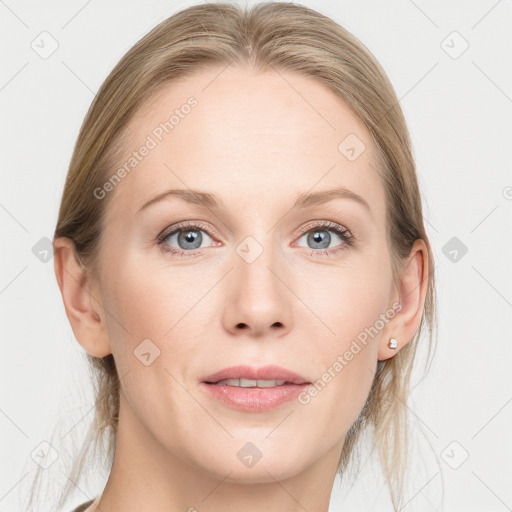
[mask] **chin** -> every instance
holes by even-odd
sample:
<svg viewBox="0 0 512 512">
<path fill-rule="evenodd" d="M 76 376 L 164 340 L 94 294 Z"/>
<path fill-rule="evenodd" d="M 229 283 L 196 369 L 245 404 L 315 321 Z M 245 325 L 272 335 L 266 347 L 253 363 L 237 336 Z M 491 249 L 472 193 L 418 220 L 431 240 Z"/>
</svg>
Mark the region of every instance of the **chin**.
<svg viewBox="0 0 512 512">
<path fill-rule="evenodd" d="M 255 462 L 251 462 L 252 465 L 246 465 L 238 459 L 235 451 L 235 457 L 220 457 L 216 459 L 216 463 L 205 468 L 203 459 L 203 468 L 213 477 L 220 480 L 231 483 L 249 484 L 268 483 L 275 483 L 276 480 L 285 480 L 294 476 L 301 472 L 306 461 L 299 461 L 289 457 L 280 449 L 278 453 L 263 455 Z M 291 448 L 287 453 L 294 453 Z M 214 456 L 212 453 L 212 460 Z"/>
</svg>

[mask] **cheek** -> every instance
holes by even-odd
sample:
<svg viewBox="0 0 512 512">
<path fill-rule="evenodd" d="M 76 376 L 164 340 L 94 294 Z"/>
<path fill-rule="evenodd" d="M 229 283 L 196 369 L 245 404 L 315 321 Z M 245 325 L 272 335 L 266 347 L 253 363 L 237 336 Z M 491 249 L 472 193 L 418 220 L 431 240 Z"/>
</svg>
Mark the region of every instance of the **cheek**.
<svg viewBox="0 0 512 512">
<path fill-rule="evenodd" d="M 303 317 L 304 324 L 302 328 L 310 329 L 315 328 L 323 340 L 323 345 L 330 352 L 342 350 L 353 339 L 368 328 L 375 325 L 381 315 L 386 313 L 389 307 L 391 275 L 389 266 L 384 262 L 372 261 L 368 258 L 358 258 L 354 257 L 341 267 L 328 266 L 318 268 L 313 272 L 299 272 L 301 279 L 296 281 L 295 288 L 306 307 L 306 313 Z M 294 323 L 301 320 L 296 316 Z"/>
<path fill-rule="evenodd" d="M 378 343 L 385 323 L 382 319 L 389 310 L 388 304 L 391 277 L 388 267 L 376 261 L 335 270 L 330 267 L 328 276 L 318 273 L 302 285 L 301 295 L 317 318 L 305 317 L 297 327 L 306 334 L 305 339 L 314 340 L 315 350 L 311 355 L 312 365 L 317 371 L 314 389 L 302 400 L 306 407 L 311 407 L 311 413 L 321 424 L 325 424 L 331 435 L 336 436 L 346 431 L 357 417 L 367 398 L 375 373 L 378 355 Z"/>
<path fill-rule="evenodd" d="M 196 288 L 190 286 L 190 276 L 176 268 L 149 268 L 118 261 L 111 278 L 106 296 L 106 307 L 112 314 L 108 324 L 108 333 L 119 374 L 123 376 L 122 387 L 127 401 L 143 423 L 147 422 L 156 429 L 158 425 L 169 425 L 169 416 L 180 414 L 183 421 L 188 409 L 197 406 L 189 394 L 180 384 L 190 382 L 194 358 L 200 349 L 201 339 L 193 329 L 197 324 L 208 325 L 205 320 L 197 317 L 197 308 L 193 306 L 207 291 L 209 281 Z"/>
<path fill-rule="evenodd" d="M 114 311 L 125 330 L 119 334 L 125 339 L 128 331 L 133 342 L 147 338 L 159 341 L 170 335 L 175 326 L 183 321 L 190 310 L 204 292 L 200 282 L 190 280 L 190 276 L 176 268 L 163 266 L 159 268 L 150 268 L 137 265 L 130 265 L 120 262 L 110 280 L 107 295 L 108 306 L 113 313 Z M 113 325 L 115 332 L 119 333 L 119 325 Z"/>
</svg>

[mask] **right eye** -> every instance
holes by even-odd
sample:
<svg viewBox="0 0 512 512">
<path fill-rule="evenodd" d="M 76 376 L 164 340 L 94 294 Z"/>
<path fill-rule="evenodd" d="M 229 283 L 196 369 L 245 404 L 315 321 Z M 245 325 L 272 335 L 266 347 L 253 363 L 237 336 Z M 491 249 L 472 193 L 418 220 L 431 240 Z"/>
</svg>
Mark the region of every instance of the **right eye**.
<svg viewBox="0 0 512 512">
<path fill-rule="evenodd" d="M 165 251 L 182 256 L 191 255 L 197 255 L 196 251 L 202 248 L 203 241 L 213 240 L 208 233 L 209 229 L 207 225 L 190 222 L 180 224 L 164 231 L 158 238 L 158 243 L 162 248 Z M 172 243 L 176 244 L 173 247 Z"/>
</svg>

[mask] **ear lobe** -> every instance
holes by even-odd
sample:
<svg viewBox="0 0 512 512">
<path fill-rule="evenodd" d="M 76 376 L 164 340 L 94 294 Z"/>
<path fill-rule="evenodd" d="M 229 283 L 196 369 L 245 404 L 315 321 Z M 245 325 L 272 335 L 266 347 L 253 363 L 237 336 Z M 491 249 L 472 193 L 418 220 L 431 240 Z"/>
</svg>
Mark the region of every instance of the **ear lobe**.
<svg viewBox="0 0 512 512">
<path fill-rule="evenodd" d="M 100 295 L 97 291 L 93 277 L 78 258 L 73 241 L 66 237 L 58 237 L 53 240 L 54 256 L 54 269 L 68 319 L 77 340 L 90 355 L 97 357 L 103 357 L 111 353 L 103 311 Z"/>
<path fill-rule="evenodd" d="M 429 281 L 428 276 L 429 261 L 427 248 L 424 240 L 418 239 L 414 243 L 409 257 L 404 264 L 403 274 L 399 286 L 399 298 L 401 309 L 389 323 L 383 337 L 379 342 L 378 359 L 385 360 L 392 357 L 413 339 L 420 326 Z M 398 343 L 398 347 L 394 350 L 387 345 L 392 336 Z"/>
</svg>

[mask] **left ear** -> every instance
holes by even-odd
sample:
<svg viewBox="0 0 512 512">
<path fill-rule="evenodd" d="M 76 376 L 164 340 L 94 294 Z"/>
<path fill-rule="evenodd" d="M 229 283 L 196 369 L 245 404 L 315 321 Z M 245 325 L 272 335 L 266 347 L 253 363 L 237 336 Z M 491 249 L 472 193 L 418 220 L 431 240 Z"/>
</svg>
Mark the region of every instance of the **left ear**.
<svg viewBox="0 0 512 512">
<path fill-rule="evenodd" d="M 419 239 L 414 242 L 409 256 L 404 263 L 403 274 L 399 286 L 398 299 L 402 307 L 395 315 L 386 326 L 385 334 L 379 343 L 378 360 L 386 360 L 397 354 L 399 350 L 412 340 L 419 328 L 423 312 L 428 283 L 428 271 L 429 265 L 427 248 L 424 240 Z M 397 340 L 399 346 L 395 349 L 391 349 L 388 344 L 391 337 Z"/>
</svg>

